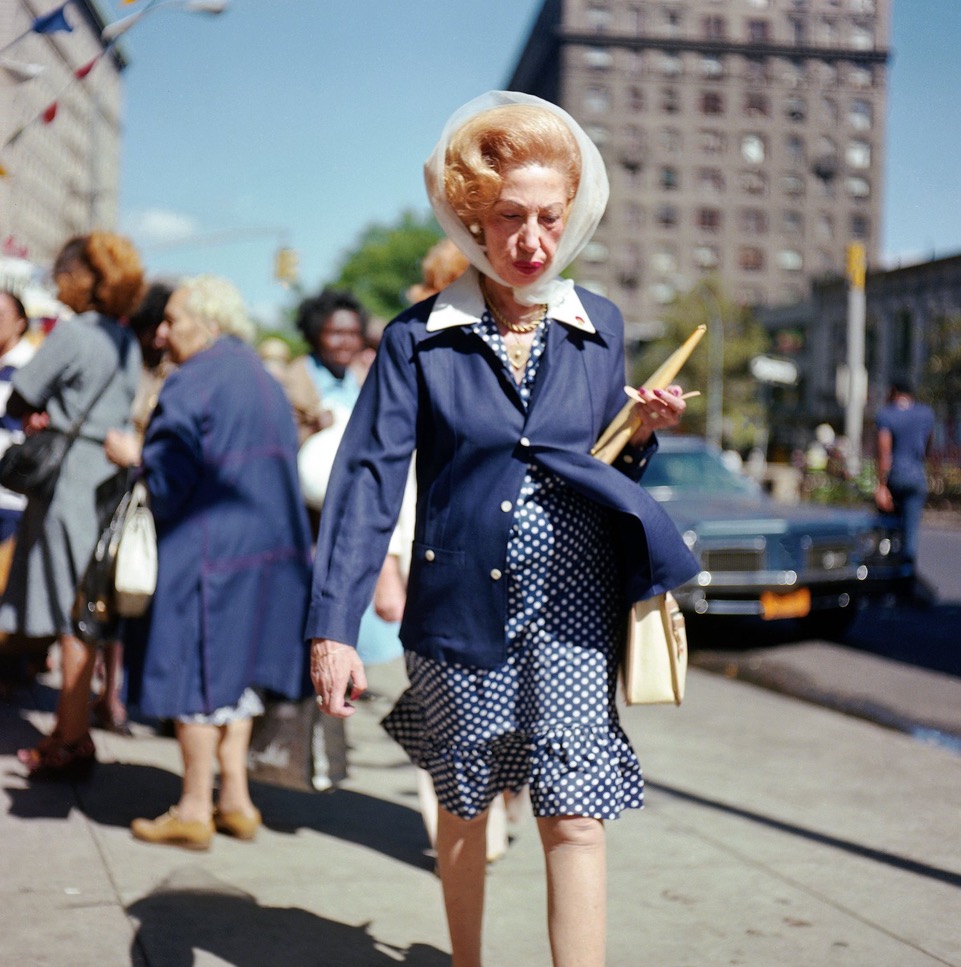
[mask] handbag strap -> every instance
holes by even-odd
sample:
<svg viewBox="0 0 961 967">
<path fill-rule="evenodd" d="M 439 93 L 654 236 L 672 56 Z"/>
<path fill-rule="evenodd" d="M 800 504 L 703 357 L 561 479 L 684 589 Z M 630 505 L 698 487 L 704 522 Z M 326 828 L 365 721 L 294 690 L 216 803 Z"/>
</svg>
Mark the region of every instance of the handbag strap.
<svg viewBox="0 0 961 967">
<path fill-rule="evenodd" d="M 131 339 L 134 338 L 128 329 L 128 337 L 120 351 L 117 368 L 110 372 L 107 379 L 100 388 L 97 393 L 80 414 L 72 422 L 65 434 L 71 444 L 75 441 L 79 434 L 81 428 L 106 391 L 123 369 L 126 359 Z"/>
</svg>

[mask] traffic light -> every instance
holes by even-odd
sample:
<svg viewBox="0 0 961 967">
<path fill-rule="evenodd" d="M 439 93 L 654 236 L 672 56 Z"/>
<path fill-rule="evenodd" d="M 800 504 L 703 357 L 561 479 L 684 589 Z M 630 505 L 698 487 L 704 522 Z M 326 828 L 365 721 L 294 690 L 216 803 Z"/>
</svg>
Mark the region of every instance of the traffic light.
<svg viewBox="0 0 961 967">
<path fill-rule="evenodd" d="M 276 280 L 285 285 L 296 283 L 298 276 L 298 253 L 290 247 L 282 247 L 277 250 L 275 257 L 274 275 Z"/>
</svg>

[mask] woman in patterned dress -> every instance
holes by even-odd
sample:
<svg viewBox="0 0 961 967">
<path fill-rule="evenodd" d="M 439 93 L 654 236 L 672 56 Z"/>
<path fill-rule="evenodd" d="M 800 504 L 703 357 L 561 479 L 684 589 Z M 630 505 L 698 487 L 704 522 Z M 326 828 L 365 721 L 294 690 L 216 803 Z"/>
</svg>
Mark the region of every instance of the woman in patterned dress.
<svg viewBox="0 0 961 967">
<path fill-rule="evenodd" d="M 604 821 L 643 804 L 641 767 L 618 722 L 615 704 L 617 653 L 628 603 L 675 586 L 694 576 L 696 565 L 667 516 L 636 483 L 656 445 L 653 430 L 677 424 L 684 407 L 678 387 L 647 397 L 642 425 L 613 467 L 592 458 L 588 450 L 624 402 L 623 319 L 612 303 L 557 277 L 592 235 L 608 198 L 607 178 L 598 151 L 572 119 L 556 106 L 527 95 L 495 91 L 467 104 L 452 116 L 424 171 L 437 220 L 474 266 L 444 291 L 403 313 L 389 325 L 334 464 L 318 540 L 308 636 L 312 638 L 312 676 L 323 709 L 346 717 L 367 682 L 354 646 L 360 614 L 370 595 L 402 496 L 407 463 L 416 449 L 417 515 L 403 628 L 410 687 L 384 722 L 389 732 L 432 777 L 440 804 L 437 851 L 455 967 L 480 965 L 487 809 L 496 795 L 528 785 L 546 859 L 550 938 L 555 967 L 603 964 L 605 941 Z"/>
</svg>

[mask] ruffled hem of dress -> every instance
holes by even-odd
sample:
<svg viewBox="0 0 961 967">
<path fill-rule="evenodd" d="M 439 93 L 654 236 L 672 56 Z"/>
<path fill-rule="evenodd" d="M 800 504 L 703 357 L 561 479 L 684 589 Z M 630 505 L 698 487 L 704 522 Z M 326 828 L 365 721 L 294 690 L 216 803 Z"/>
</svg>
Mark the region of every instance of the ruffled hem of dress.
<svg viewBox="0 0 961 967">
<path fill-rule="evenodd" d="M 516 792 L 529 784 L 531 788 L 531 804 L 535 816 L 575 815 L 614 820 L 626 809 L 643 807 L 643 776 L 640 764 L 625 734 L 616 723 L 609 728 L 579 726 L 555 728 L 529 736 L 516 731 L 476 745 L 454 745 L 432 742 L 422 725 L 422 715 L 415 701 L 402 698 L 382 723 L 389 735 L 402 746 L 414 764 L 431 773 L 440 803 L 445 809 L 469 820 L 483 812 L 498 794 L 506 790 Z"/>
</svg>

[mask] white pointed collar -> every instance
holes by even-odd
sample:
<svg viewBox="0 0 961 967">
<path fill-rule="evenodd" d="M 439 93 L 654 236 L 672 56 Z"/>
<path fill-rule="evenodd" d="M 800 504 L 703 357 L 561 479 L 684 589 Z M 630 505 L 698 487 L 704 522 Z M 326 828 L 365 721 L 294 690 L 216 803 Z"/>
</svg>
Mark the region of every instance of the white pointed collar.
<svg viewBox="0 0 961 967">
<path fill-rule="evenodd" d="M 427 331 L 434 332 L 454 327 L 470 325 L 480 321 L 486 306 L 479 286 L 479 274 L 475 268 L 469 267 L 462 276 L 438 294 L 427 323 Z M 556 287 L 558 294 L 548 306 L 548 315 L 553 319 L 567 326 L 589 333 L 596 332 L 571 280 L 560 280 L 563 284 Z"/>
</svg>

